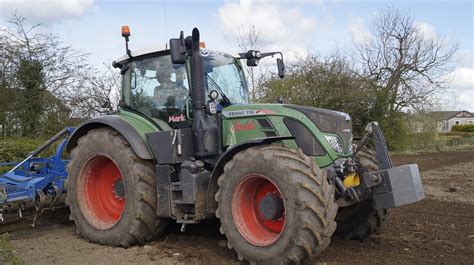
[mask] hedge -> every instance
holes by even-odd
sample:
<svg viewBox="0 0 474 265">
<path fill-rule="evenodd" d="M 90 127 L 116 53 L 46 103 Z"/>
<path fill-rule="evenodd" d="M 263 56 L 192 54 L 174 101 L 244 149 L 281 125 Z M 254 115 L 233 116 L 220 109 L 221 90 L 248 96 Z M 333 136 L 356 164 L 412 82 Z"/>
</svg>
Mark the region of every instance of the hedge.
<svg viewBox="0 0 474 265">
<path fill-rule="evenodd" d="M 15 138 L 14 138 L 0 138 L 0 162 L 11 162 L 20 161 L 27 156 L 30 152 L 34 150 L 44 143 L 44 140 L 40 139 Z M 52 155 L 54 152 L 54 148 L 49 148 L 41 155 L 44 157 Z"/>
<path fill-rule="evenodd" d="M 467 124 L 465 125 L 454 125 L 451 130 L 453 131 L 462 132 L 474 132 L 474 124 Z"/>
</svg>

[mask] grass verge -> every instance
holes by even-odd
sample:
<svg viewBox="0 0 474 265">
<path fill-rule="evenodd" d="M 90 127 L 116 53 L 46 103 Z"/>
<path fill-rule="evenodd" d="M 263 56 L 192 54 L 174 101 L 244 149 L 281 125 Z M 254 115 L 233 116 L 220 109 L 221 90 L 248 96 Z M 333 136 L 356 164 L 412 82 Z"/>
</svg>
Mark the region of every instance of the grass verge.
<svg viewBox="0 0 474 265">
<path fill-rule="evenodd" d="M 0 236 L 0 264 L 14 264 L 12 265 L 20 264 L 20 261 L 15 250 L 15 249 L 11 243 L 10 234 L 6 233 Z"/>
</svg>

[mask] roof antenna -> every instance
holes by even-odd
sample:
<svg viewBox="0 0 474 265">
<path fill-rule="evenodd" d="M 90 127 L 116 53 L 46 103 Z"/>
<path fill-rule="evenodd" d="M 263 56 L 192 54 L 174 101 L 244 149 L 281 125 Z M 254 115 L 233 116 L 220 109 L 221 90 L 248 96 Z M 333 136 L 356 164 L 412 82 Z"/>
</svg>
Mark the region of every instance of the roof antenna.
<svg viewBox="0 0 474 265">
<path fill-rule="evenodd" d="M 168 40 L 167 29 L 167 24 L 166 7 L 165 0 L 162 1 L 163 5 L 164 20 L 165 32 L 165 40 Z M 165 49 L 168 49 L 168 42 L 166 42 L 166 46 Z"/>
</svg>

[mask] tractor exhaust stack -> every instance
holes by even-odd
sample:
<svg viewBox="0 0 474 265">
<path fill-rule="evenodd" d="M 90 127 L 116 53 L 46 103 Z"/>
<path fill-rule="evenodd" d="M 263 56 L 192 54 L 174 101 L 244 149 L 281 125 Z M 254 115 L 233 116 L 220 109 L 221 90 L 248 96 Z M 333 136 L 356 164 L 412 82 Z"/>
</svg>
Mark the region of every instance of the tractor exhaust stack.
<svg viewBox="0 0 474 265">
<path fill-rule="evenodd" d="M 195 142 L 195 155 L 199 158 L 208 158 L 219 154 L 219 140 L 218 128 L 215 121 L 206 113 L 206 96 L 204 68 L 203 60 L 200 49 L 200 34 L 198 29 L 194 28 L 192 32 L 192 36 L 184 37 L 181 32 L 180 38 L 170 40 L 171 59 L 174 64 L 182 64 L 186 62 L 186 57 L 190 55 L 191 73 L 191 93 L 193 116 L 192 130 Z"/>
</svg>

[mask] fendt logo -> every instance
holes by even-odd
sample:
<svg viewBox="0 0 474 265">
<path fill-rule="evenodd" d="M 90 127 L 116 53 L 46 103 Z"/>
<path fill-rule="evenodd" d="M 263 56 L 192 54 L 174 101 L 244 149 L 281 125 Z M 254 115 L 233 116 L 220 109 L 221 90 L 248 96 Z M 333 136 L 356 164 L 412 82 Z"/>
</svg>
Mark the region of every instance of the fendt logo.
<svg viewBox="0 0 474 265">
<path fill-rule="evenodd" d="M 230 128 L 230 132 L 234 132 L 233 133 L 241 131 L 246 131 L 253 130 L 256 128 L 254 123 L 252 121 L 248 121 L 248 122 L 243 124 L 239 121 L 232 123 L 231 127 Z"/>
</svg>

